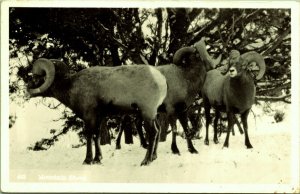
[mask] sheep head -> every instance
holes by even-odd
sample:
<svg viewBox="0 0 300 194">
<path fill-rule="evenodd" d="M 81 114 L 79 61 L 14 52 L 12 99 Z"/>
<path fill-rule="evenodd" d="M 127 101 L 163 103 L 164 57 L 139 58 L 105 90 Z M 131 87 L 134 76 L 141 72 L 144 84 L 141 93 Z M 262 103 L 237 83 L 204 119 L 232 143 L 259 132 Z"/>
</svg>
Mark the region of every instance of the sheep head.
<svg viewBox="0 0 300 194">
<path fill-rule="evenodd" d="M 184 58 L 185 60 L 188 56 L 191 60 L 192 61 L 200 61 L 204 62 L 204 63 L 206 70 L 209 70 L 215 68 L 217 64 L 219 64 L 221 60 L 221 54 L 217 59 L 213 59 L 208 53 L 206 49 L 205 39 L 204 37 L 198 42 L 194 44 L 196 45 L 189 47 L 184 47 L 178 50 L 175 54 L 173 59 L 173 63 L 177 65 L 178 65 L 187 63 L 188 65 L 189 61 L 185 63 Z"/>
<path fill-rule="evenodd" d="M 266 68 L 265 62 L 262 55 L 254 51 L 251 51 L 240 55 L 240 52 L 236 50 L 232 50 L 230 53 L 229 60 L 229 67 L 230 65 L 229 72 L 229 76 L 233 78 L 239 76 L 245 71 L 251 72 L 253 75 L 255 71 L 259 71 L 255 77 L 256 81 L 262 78 L 265 72 Z"/>
<path fill-rule="evenodd" d="M 51 60 L 43 58 L 41 58 L 36 60 L 33 64 L 32 71 L 32 79 L 28 85 L 28 91 L 31 96 L 37 96 L 43 93 L 48 90 L 53 83 L 55 78 L 56 77 L 61 75 L 62 74 L 66 74 L 66 71 L 68 71 L 68 68 L 66 64 L 58 60 L 51 59 Z"/>
</svg>

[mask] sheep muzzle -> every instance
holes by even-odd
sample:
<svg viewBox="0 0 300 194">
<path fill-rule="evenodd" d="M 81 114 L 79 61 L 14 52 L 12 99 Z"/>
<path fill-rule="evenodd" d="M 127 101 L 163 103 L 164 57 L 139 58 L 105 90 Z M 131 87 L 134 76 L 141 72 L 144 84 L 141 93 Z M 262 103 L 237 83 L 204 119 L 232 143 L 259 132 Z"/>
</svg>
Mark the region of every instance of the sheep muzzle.
<svg viewBox="0 0 300 194">
<path fill-rule="evenodd" d="M 238 73 L 237 74 L 237 69 L 234 67 L 230 67 L 229 72 L 229 76 L 232 78 L 236 77 Z"/>
</svg>

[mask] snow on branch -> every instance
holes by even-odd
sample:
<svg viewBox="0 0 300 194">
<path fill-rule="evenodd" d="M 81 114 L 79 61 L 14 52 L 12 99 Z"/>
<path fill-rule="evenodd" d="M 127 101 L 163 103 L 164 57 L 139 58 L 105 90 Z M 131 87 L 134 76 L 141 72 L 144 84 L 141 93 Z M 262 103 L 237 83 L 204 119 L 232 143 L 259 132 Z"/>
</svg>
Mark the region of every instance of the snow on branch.
<svg viewBox="0 0 300 194">
<path fill-rule="evenodd" d="M 291 103 L 290 97 L 291 99 L 291 94 L 285 94 L 287 95 L 277 96 L 279 97 L 267 96 L 256 96 L 256 100 L 265 101 L 273 101 L 271 102 L 282 101 L 287 103 Z"/>
</svg>

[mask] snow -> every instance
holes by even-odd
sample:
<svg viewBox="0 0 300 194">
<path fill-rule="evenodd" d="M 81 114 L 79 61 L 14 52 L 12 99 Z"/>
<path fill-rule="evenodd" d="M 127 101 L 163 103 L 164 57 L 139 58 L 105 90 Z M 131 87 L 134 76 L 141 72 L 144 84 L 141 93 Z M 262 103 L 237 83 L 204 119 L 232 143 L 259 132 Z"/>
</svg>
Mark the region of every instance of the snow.
<svg viewBox="0 0 300 194">
<path fill-rule="evenodd" d="M 254 149 L 246 149 L 243 136 L 235 128 L 236 136 L 230 135 L 229 148 L 222 148 L 225 137 L 225 133 L 219 138 L 220 144 L 214 144 L 212 140 L 213 131 L 210 127 L 210 146 L 204 145 L 204 138 L 192 141 L 200 154 L 190 154 L 187 149 L 186 142 L 182 137 L 177 137 L 178 148 L 181 152 L 181 156 L 172 154 L 171 149 L 171 135 L 169 135 L 166 142 L 159 143 L 158 152 L 158 158 L 149 166 L 139 166 L 147 151 L 141 147 L 138 138 L 134 136 L 134 144 L 130 145 L 125 144 L 123 138 L 121 143 L 122 149 L 116 150 L 114 141 L 109 145 L 101 146 L 103 156 L 102 165 L 82 165 L 85 155 L 86 147 L 74 148 L 71 146 L 79 143 L 77 134 L 71 132 L 60 138 L 56 144 L 47 151 L 31 151 L 26 148 L 36 141 L 49 136 L 49 129 L 60 127 L 61 123 L 51 121 L 59 117 L 56 112 L 40 105 L 36 106 L 29 103 L 23 108 L 15 109 L 17 114 L 17 120 L 14 126 L 9 131 L 10 138 L 9 155 L 10 181 L 26 182 L 75 183 L 135 183 L 208 184 L 235 184 L 239 185 L 246 184 L 272 184 L 279 185 L 290 184 L 292 180 L 292 167 L 291 136 L 293 128 L 291 124 L 290 105 L 281 103 L 272 104 L 273 111 L 268 114 L 263 114 L 262 106 L 252 107 L 256 116 L 254 120 L 254 114 L 250 113 L 249 118 L 249 137 Z M 274 122 L 273 116 L 276 109 L 285 111 L 284 121 L 278 123 Z M 201 135 L 206 135 L 203 128 Z M 26 176 L 19 178 L 20 174 Z M 114 190 L 119 188 L 110 188 Z"/>
</svg>

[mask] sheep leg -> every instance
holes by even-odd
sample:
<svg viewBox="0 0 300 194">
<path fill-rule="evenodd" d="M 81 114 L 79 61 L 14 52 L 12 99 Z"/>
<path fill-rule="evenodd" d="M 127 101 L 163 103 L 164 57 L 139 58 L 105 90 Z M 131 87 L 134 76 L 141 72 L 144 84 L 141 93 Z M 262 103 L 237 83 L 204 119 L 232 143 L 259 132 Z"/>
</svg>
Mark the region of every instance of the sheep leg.
<svg viewBox="0 0 300 194">
<path fill-rule="evenodd" d="M 218 130 L 217 132 L 217 127 L 218 121 L 220 117 L 220 112 L 216 110 L 215 113 L 216 111 L 214 122 L 214 143 L 217 144 L 219 143 L 217 135 Z"/>
<path fill-rule="evenodd" d="M 142 166 L 145 165 L 149 165 L 153 160 L 153 155 L 155 148 L 155 144 L 157 136 L 157 132 L 158 132 L 156 128 L 155 127 L 154 120 L 150 121 L 145 120 L 145 128 L 148 134 L 149 138 L 149 143 L 147 151 L 144 159 L 141 164 Z"/>
<path fill-rule="evenodd" d="M 198 152 L 194 147 L 191 139 L 191 135 L 188 127 L 188 119 L 186 111 L 183 112 L 178 115 L 178 118 L 183 128 L 186 135 L 186 138 L 189 152 L 192 153 L 198 153 Z"/>
<path fill-rule="evenodd" d="M 101 151 L 100 148 L 100 132 L 99 127 L 102 120 L 102 117 L 95 112 L 97 111 L 90 111 L 86 114 L 85 115 L 85 119 L 84 119 L 86 126 L 86 132 L 85 130 L 87 140 L 87 144 L 86 157 L 83 163 L 84 164 L 92 164 L 93 162 L 97 163 L 100 163 L 100 157 L 102 157 Z M 94 141 L 95 139 L 95 143 L 96 151 L 95 158 L 93 161 L 93 156 L 92 145 L 93 135 L 95 135 Z"/>
<path fill-rule="evenodd" d="M 101 134 L 97 133 L 94 138 L 95 148 L 95 156 L 93 162 L 95 164 L 101 164 L 102 154 L 100 146 L 100 135 Z"/>
<path fill-rule="evenodd" d="M 253 147 L 250 142 L 248 134 L 248 127 L 247 120 L 250 110 L 250 109 L 246 111 L 242 114 L 241 115 L 241 120 L 244 128 L 245 134 L 245 145 L 246 145 L 248 149 L 253 148 Z"/>
<path fill-rule="evenodd" d="M 177 133 L 176 118 L 175 119 L 172 115 L 171 117 L 170 115 L 169 120 L 171 126 L 172 134 L 172 140 L 171 149 L 173 154 L 177 154 L 180 155 L 180 152 L 177 146 L 176 139 Z"/>
<path fill-rule="evenodd" d="M 206 134 L 204 142 L 206 145 L 209 145 L 209 139 L 208 134 L 209 136 L 208 132 L 210 121 L 211 123 L 210 108 L 211 108 L 209 104 L 207 103 L 205 103 L 205 108 L 204 106 L 205 110 L 206 124 Z"/>
<path fill-rule="evenodd" d="M 90 133 L 86 134 L 87 143 L 86 147 L 87 147 L 86 153 L 86 157 L 83 163 L 84 164 L 92 164 L 93 158 L 92 143 L 92 135 L 93 134 Z"/>
<path fill-rule="evenodd" d="M 140 140 L 140 142 L 143 148 L 147 149 L 148 145 L 144 136 L 142 129 L 142 121 L 143 121 L 141 117 L 139 115 L 137 118 L 137 130 Z"/>
<path fill-rule="evenodd" d="M 220 127 L 219 132 L 218 138 L 219 137 L 221 137 L 223 131 L 221 127 Z M 222 123 L 222 119 L 218 120 L 220 121 L 220 126 L 221 126 Z"/>
<path fill-rule="evenodd" d="M 235 136 L 234 125 L 236 122 L 236 116 L 234 115 L 233 114 L 234 122 L 231 132 L 232 130 L 232 135 Z"/>
<path fill-rule="evenodd" d="M 227 112 L 228 125 L 226 138 L 224 143 L 223 147 L 229 147 L 229 139 L 230 133 L 233 127 L 234 121 L 234 114 L 230 112 Z"/>
<path fill-rule="evenodd" d="M 119 129 L 119 131 L 118 136 L 116 140 L 116 149 L 121 149 L 121 144 L 120 143 L 122 135 L 124 128 L 123 129 L 122 124 L 120 124 Z"/>
<path fill-rule="evenodd" d="M 157 132 L 157 136 L 154 146 L 155 146 L 154 148 L 153 159 L 154 161 L 157 157 L 157 151 L 158 145 L 160 138 L 160 134 L 161 130 L 160 125 L 161 121 L 158 119 L 156 119 L 154 123 L 156 125 L 154 125 L 158 133 Z"/>
<path fill-rule="evenodd" d="M 244 133 L 242 128 L 236 116 L 233 118 L 235 119 L 235 123 L 236 123 L 241 134 L 243 134 Z"/>
</svg>

